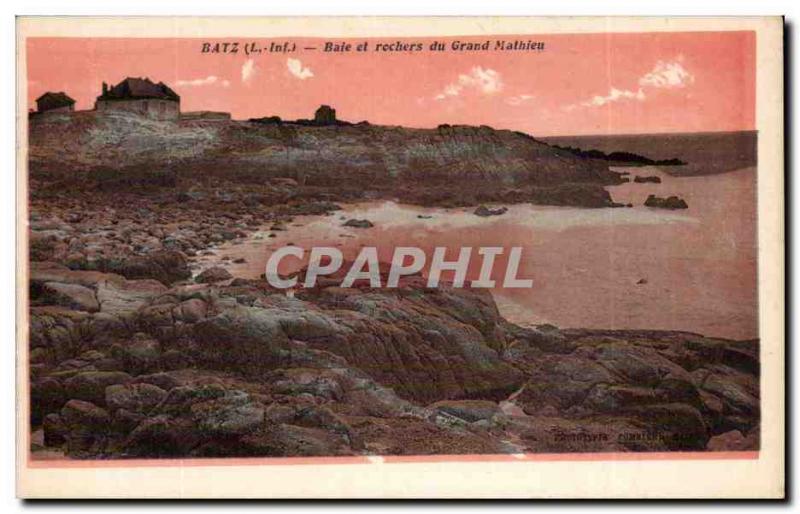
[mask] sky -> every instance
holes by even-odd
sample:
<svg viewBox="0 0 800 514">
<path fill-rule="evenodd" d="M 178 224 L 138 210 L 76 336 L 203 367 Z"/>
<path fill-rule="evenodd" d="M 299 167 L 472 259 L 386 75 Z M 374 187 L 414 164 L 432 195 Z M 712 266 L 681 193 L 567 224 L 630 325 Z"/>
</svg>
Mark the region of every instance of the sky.
<svg viewBox="0 0 800 514">
<path fill-rule="evenodd" d="M 536 136 L 753 130 L 755 126 L 755 36 L 753 32 L 686 32 L 678 33 L 587 34 L 330 40 L 354 45 L 350 52 L 323 52 L 325 39 L 288 39 L 297 46 L 294 52 L 243 53 L 243 44 L 252 41 L 261 47 L 286 40 L 232 38 L 223 40 L 142 38 L 32 38 L 27 40 L 28 106 L 35 109 L 35 99 L 46 91 L 63 91 L 76 100 L 76 109 L 91 109 L 104 81 L 114 84 L 129 76 L 166 82 L 181 96 L 181 111 L 209 110 L 230 112 L 235 119 L 277 115 L 284 119 L 310 118 L 321 103 L 336 108 L 338 119 L 415 127 L 434 127 L 440 123 L 482 125 L 523 131 Z M 544 50 L 451 51 L 452 42 L 483 42 L 489 39 L 544 41 Z M 203 43 L 239 41 L 238 53 L 202 53 Z M 376 52 L 377 43 L 396 43 L 421 43 L 423 51 Z M 433 41 L 445 42 L 446 51 L 427 50 Z M 355 52 L 356 45 L 366 42 L 370 45 L 367 52 Z"/>
</svg>

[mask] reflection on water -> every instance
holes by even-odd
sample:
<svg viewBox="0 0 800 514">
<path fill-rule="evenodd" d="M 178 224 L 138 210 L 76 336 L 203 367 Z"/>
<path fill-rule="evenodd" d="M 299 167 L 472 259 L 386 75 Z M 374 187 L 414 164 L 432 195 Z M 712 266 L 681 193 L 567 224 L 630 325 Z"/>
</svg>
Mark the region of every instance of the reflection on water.
<svg viewBox="0 0 800 514">
<path fill-rule="evenodd" d="M 327 217 L 299 217 L 271 239 L 267 228 L 243 244 L 223 246 L 212 259 L 245 257 L 247 263 L 227 266 L 235 276 L 259 277 L 271 250 L 292 243 L 306 248 L 322 244 L 338 247 L 352 260 L 362 246 L 377 246 L 382 260 L 389 260 L 395 246 L 419 246 L 431 255 L 433 246 L 447 246 L 450 259 L 456 255 L 455 246 L 523 246 L 520 276 L 534 280 L 533 289 L 493 291 L 503 315 L 516 323 L 550 323 L 562 327 L 667 329 L 693 331 L 707 335 L 741 339 L 758 337 L 755 202 L 755 168 L 718 175 L 676 179 L 651 167 L 624 169 L 636 175 L 661 176 L 662 184 L 628 183 L 608 188 L 616 202 L 633 203 L 635 208 L 591 209 L 513 205 L 505 215 L 486 218 L 475 216 L 470 209 L 428 209 L 386 202 L 352 205 Z M 662 196 L 677 195 L 687 200 L 689 210 L 667 211 L 641 206 L 650 193 Z M 370 219 L 376 226 L 370 230 L 340 226 L 348 218 Z M 506 261 L 498 258 L 493 278 L 502 280 Z M 470 271 L 476 275 L 481 262 L 475 258 Z"/>
</svg>

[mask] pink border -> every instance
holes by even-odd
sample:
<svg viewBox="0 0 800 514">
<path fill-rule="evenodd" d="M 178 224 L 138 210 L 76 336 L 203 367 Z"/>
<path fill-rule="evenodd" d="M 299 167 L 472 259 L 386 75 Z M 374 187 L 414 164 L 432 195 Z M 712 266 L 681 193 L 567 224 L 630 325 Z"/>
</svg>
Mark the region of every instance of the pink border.
<svg viewBox="0 0 800 514">
<path fill-rule="evenodd" d="M 402 463 L 492 462 L 569 461 L 638 461 L 661 460 L 755 460 L 759 458 L 759 451 L 727 451 L 723 452 L 644 452 L 574 453 L 508 454 L 428 455 L 408 456 L 354 456 L 332 457 L 218 458 L 174 459 L 133 459 L 91 460 L 47 459 L 37 460 L 29 453 L 27 464 L 28 468 L 113 468 L 139 467 L 188 467 L 263 466 L 347 464 Z"/>
</svg>

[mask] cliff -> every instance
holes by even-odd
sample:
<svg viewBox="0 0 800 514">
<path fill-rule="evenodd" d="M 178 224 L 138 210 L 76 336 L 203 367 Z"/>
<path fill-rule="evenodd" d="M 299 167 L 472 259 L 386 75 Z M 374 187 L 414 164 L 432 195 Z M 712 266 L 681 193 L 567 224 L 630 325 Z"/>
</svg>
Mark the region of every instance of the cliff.
<svg viewBox="0 0 800 514">
<path fill-rule="evenodd" d="M 393 196 L 416 204 L 469 204 L 481 201 L 501 201 L 598 207 L 613 205 L 603 186 L 620 182 L 619 174 L 609 171 L 607 163 L 584 159 L 520 133 L 486 127 L 444 125 L 432 130 L 362 124 L 351 125 L 307 126 L 291 123 L 267 124 L 248 121 L 200 121 L 162 122 L 129 115 L 86 112 L 30 121 L 30 170 L 33 178 L 67 180 L 80 177 L 79 186 L 85 188 L 88 181 L 152 172 L 175 174 L 175 183 L 206 179 L 263 184 L 275 179 L 292 178 L 302 187 L 330 188 L 333 194 L 345 190 L 380 196 Z"/>
</svg>

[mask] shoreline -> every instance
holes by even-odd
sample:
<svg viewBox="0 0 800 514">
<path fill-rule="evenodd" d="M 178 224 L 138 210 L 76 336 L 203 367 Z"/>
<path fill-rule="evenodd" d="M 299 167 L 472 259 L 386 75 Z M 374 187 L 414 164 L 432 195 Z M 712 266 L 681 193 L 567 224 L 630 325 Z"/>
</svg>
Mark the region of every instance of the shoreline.
<svg viewBox="0 0 800 514">
<path fill-rule="evenodd" d="M 189 264 L 213 246 L 243 241 L 266 224 L 286 229 L 299 215 L 335 216 L 341 202 L 390 198 L 425 206 L 450 207 L 533 203 L 579 207 L 601 215 L 614 204 L 606 187 L 624 182 L 619 174 L 597 163 L 582 161 L 522 135 L 478 127 L 450 127 L 424 132 L 365 127 L 316 127 L 294 132 L 292 127 L 260 127 L 199 125 L 179 134 L 160 132 L 166 125 L 121 117 L 97 122 L 121 123 L 73 138 L 80 127 L 33 127 L 30 174 L 30 356 L 32 428 L 42 429 L 46 449 L 62 449 L 71 459 L 126 458 L 544 453 L 573 452 L 753 451 L 759 448 L 758 344 L 673 331 L 616 331 L 515 325 L 503 317 L 489 291 L 426 287 L 417 276 L 406 277 L 397 290 L 371 290 L 360 284 L 343 289 L 337 277 L 289 297 L 258 279 L 212 276 L 199 285 Z M 138 123 L 148 124 L 136 154 L 124 161 L 125 137 L 110 147 L 103 135 L 140 134 Z M 412 140 L 415 150 L 393 163 L 368 152 L 376 138 L 385 146 L 382 157 Z M 347 137 L 355 150 L 318 157 L 318 153 Z M 620 439 L 619 434 L 660 431 L 659 437 Z M 404 178 L 376 185 L 375 177 L 394 177 L 395 172 Z M 339 164 L 354 173 L 344 176 L 330 173 Z M 633 217 L 638 209 L 614 209 Z M 79 137 L 102 135 L 88 144 Z"/>
</svg>

